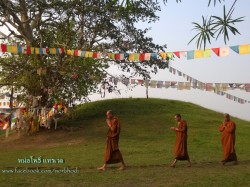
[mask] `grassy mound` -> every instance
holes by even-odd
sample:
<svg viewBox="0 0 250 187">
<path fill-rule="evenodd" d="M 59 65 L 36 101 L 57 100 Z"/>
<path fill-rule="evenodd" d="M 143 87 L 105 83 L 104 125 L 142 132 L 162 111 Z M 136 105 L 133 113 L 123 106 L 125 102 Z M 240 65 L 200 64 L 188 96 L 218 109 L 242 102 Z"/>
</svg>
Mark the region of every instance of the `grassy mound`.
<svg viewBox="0 0 250 187">
<path fill-rule="evenodd" d="M 17 186 L 111 186 L 223 186 L 249 186 L 250 162 L 250 151 L 249 147 L 250 137 L 250 123 L 236 118 L 232 118 L 236 123 L 237 127 L 236 136 L 236 150 L 239 160 L 239 165 L 234 166 L 232 165 L 222 167 L 219 163 L 222 157 L 222 150 L 220 140 L 220 134 L 217 129 L 223 119 L 223 114 L 212 111 L 193 104 L 178 101 L 158 99 L 112 99 L 84 104 L 76 108 L 75 119 L 70 121 L 62 121 L 59 126 L 70 126 L 74 127 L 73 129 L 61 128 L 57 130 L 44 130 L 35 135 L 18 138 L 13 138 L 17 135 L 12 134 L 9 141 L 1 137 L 0 147 L 1 151 L 0 158 L 0 182 L 6 186 L 10 185 Z M 127 170 L 120 172 L 116 170 L 117 165 L 111 165 L 105 173 L 101 173 L 96 170 L 98 166 L 102 165 L 104 152 L 107 128 L 105 122 L 105 114 L 107 110 L 113 110 L 119 118 L 121 122 L 120 148 L 127 166 Z M 174 113 L 180 113 L 187 122 L 188 126 L 188 148 L 190 157 L 193 164 L 192 168 L 186 168 L 186 162 L 178 162 L 175 169 L 170 168 L 169 166 L 173 159 L 173 148 L 175 140 L 175 134 L 168 129 L 176 124 L 174 117 Z M 18 158 L 29 158 L 29 156 L 47 158 L 60 158 L 64 159 L 65 163 L 43 163 L 39 164 L 31 163 L 19 163 Z M 6 173 L 6 170 L 20 169 L 34 169 L 38 167 L 39 170 L 53 170 L 55 173 Z M 73 169 L 77 167 L 80 173 L 64 173 L 69 169 Z M 66 169 L 59 174 L 54 171 Z"/>
</svg>

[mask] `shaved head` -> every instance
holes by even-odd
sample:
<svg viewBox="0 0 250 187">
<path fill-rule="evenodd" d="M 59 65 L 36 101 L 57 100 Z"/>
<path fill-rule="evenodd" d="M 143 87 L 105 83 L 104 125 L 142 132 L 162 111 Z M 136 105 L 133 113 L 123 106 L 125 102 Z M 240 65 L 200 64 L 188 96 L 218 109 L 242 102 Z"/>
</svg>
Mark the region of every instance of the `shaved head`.
<svg viewBox="0 0 250 187">
<path fill-rule="evenodd" d="M 112 110 L 108 110 L 106 113 L 107 119 L 111 119 L 113 116 L 114 115 Z"/>
<path fill-rule="evenodd" d="M 227 113 L 225 113 L 224 116 L 225 121 L 230 121 L 230 115 Z"/>
<path fill-rule="evenodd" d="M 109 110 L 108 109 L 107 114 L 109 114 L 113 115 L 113 111 L 111 110 Z"/>
</svg>

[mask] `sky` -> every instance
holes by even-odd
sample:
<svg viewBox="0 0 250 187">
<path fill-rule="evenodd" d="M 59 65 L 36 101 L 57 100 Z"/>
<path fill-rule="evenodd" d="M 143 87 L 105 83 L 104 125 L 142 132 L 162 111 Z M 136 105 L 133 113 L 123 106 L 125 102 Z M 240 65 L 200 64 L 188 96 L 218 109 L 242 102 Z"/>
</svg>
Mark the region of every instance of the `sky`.
<svg viewBox="0 0 250 187">
<path fill-rule="evenodd" d="M 218 4 L 214 6 L 207 7 L 208 0 L 182 0 L 182 3 L 178 3 L 174 0 L 168 0 L 167 6 L 162 5 L 162 11 L 158 13 L 160 20 L 150 25 L 143 23 L 137 25 L 138 28 L 152 27 L 147 35 L 153 38 L 154 42 L 162 45 L 167 44 L 167 51 L 182 51 L 195 50 L 196 46 L 195 42 L 188 45 L 188 43 L 197 32 L 191 30 L 193 27 L 192 22 L 196 22 L 201 23 L 203 14 L 204 17 L 209 17 L 210 15 L 223 16 L 223 4 L 228 11 L 233 3 L 233 0 L 226 0 L 226 3 Z M 250 83 L 250 55 L 240 55 L 230 50 L 230 55 L 227 57 L 218 57 L 214 54 L 209 58 L 205 58 L 190 60 L 186 60 L 186 58 L 176 59 L 170 62 L 172 67 L 200 81 L 207 83 Z M 154 98 L 161 98 L 179 100 L 187 102 L 191 102 L 222 113 L 228 113 L 236 117 L 250 121 L 250 104 L 240 104 L 213 93 L 199 90 L 183 91 L 179 91 L 176 89 L 165 89 L 149 88 L 149 97 Z M 208 44 L 206 48 L 220 47 L 246 44 L 250 44 L 250 13 L 249 9 L 250 5 L 250 1 L 237 1 L 235 10 L 233 14 L 233 18 L 237 18 L 243 16 L 245 21 L 237 24 L 236 26 L 241 34 L 235 36 L 230 33 L 230 41 L 224 44 L 223 38 L 217 40 L 212 40 L 211 44 Z M 106 94 L 106 98 L 137 97 L 145 97 L 145 87 L 138 86 L 131 91 L 125 90 L 121 91 L 122 95 L 112 94 Z M 179 77 L 170 73 L 168 69 L 159 71 L 156 75 L 151 75 L 151 80 L 176 81 L 187 81 L 183 77 Z M 230 90 L 227 93 L 250 101 L 250 93 L 239 90 Z M 100 96 L 89 96 L 93 100 L 101 100 Z M 110 72 L 117 72 L 117 67 L 111 67 Z M 179 112 L 174 110 L 174 113 Z"/>
<path fill-rule="evenodd" d="M 201 23 L 203 14 L 204 17 L 209 17 L 210 15 L 223 16 L 223 5 L 226 4 L 226 10 L 230 10 L 229 9 L 235 0 L 224 0 L 227 2 L 214 6 L 207 6 L 209 0 L 184 0 L 180 3 L 176 3 L 176 0 L 168 0 L 167 5 L 161 5 L 162 11 L 157 13 L 161 20 L 151 24 L 143 23 L 136 24 L 138 28 L 152 27 L 146 35 L 152 37 L 154 42 L 162 45 L 167 43 L 167 51 L 182 51 L 195 50 L 196 46 L 195 41 L 189 45 L 187 44 L 196 33 L 193 29 L 192 22 L 196 22 Z M 202 82 L 209 83 L 250 83 L 250 55 L 240 55 L 230 50 L 230 55 L 227 57 L 217 57 L 213 52 L 211 58 L 204 58 L 191 60 L 187 60 L 184 57 L 170 61 L 170 65 L 180 71 Z M 240 104 L 213 93 L 199 90 L 179 91 L 177 89 L 153 88 L 149 88 L 149 98 L 159 98 L 179 100 L 193 103 L 223 113 L 228 113 L 236 117 L 250 121 L 250 104 Z M 235 10 L 233 14 L 234 18 L 245 16 L 244 21 L 236 25 L 241 35 L 230 35 L 230 41 L 228 41 L 227 46 L 246 44 L 250 44 L 250 13 L 249 9 L 250 5 L 250 1 L 246 0 L 242 0 L 237 2 Z M 145 98 L 145 87 L 137 86 L 130 91 L 121 85 L 118 86 L 121 88 L 121 95 L 114 93 L 107 93 L 105 98 L 103 98 L 99 95 L 90 95 L 89 97 L 92 101 L 96 100 L 116 98 L 124 98 L 128 97 L 139 98 Z M 168 69 L 161 70 L 155 75 L 151 75 L 151 80 L 176 81 L 186 82 L 186 79 L 170 73 Z M 250 101 L 250 93 L 239 90 L 230 90 L 227 93 Z M 225 46 L 222 38 L 216 41 L 212 39 L 212 43 L 207 45 L 206 48 L 221 47 Z M 119 68 L 114 64 L 108 71 L 114 74 L 119 74 Z M 179 112 L 173 110 L 173 114 Z"/>
</svg>

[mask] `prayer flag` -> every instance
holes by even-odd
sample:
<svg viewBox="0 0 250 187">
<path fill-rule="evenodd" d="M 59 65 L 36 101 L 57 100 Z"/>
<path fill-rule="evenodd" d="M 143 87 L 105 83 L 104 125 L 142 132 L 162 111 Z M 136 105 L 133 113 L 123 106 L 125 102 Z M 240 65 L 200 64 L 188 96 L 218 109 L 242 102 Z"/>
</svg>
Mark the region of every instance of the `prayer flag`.
<svg viewBox="0 0 250 187">
<path fill-rule="evenodd" d="M 120 60 L 124 60 L 124 53 L 121 53 L 120 56 Z"/>
<path fill-rule="evenodd" d="M 7 52 L 12 53 L 12 46 L 11 45 L 7 45 Z"/>
<path fill-rule="evenodd" d="M 167 55 L 167 53 L 165 52 L 161 52 L 160 55 L 162 58 L 162 59 L 166 59 Z"/>
<path fill-rule="evenodd" d="M 184 82 L 178 82 L 177 89 L 178 90 L 183 90 L 184 88 Z"/>
<path fill-rule="evenodd" d="M 158 81 L 157 84 L 157 88 L 162 88 L 163 86 L 163 81 Z"/>
<path fill-rule="evenodd" d="M 134 61 L 134 53 L 130 53 L 129 56 L 129 61 Z"/>
<path fill-rule="evenodd" d="M 144 53 L 140 53 L 139 61 L 140 59 L 140 61 L 144 61 L 145 57 L 145 54 Z"/>
<path fill-rule="evenodd" d="M 115 55 L 115 60 L 120 60 L 120 55 L 121 54 L 117 53 Z"/>
<path fill-rule="evenodd" d="M 97 58 L 97 52 L 94 52 L 93 54 L 93 58 Z"/>
<path fill-rule="evenodd" d="M 78 50 L 74 50 L 74 52 L 73 56 L 78 56 Z"/>
<path fill-rule="evenodd" d="M 190 50 L 192 51 L 187 51 L 187 60 L 194 59 L 194 50 Z"/>
<path fill-rule="evenodd" d="M 71 50 L 67 50 L 67 55 L 71 55 Z"/>
<path fill-rule="evenodd" d="M 203 52 L 205 51 L 201 50 L 195 50 L 194 53 L 194 58 L 202 58 L 203 56 Z"/>
<path fill-rule="evenodd" d="M 203 57 L 208 58 L 206 57 L 211 57 L 211 49 L 205 49 L 203 53 Z"/>
<path fill-rule="evenodd" d="M 93 52 L 91 52 L 93 51 L 89 52 L 89 56 L 87 57 L 93 58 Z"/>
<path fill-rule="evenodd" d="M 150 83 L 150 87 L 152 88 L 156 88 L 157 84 L 157 81 L 155 80 L 151 80 Z"/>
<path fill-rule="evenodd" d="M 40 54 L 39 48 L 35 48 L 35 54 Z"/>
<path fill-rule="evenodd" d="M 239 48 L 239 54 L 249 54 L 250 52 L 250 45 L 248 44 L 246 45 L 240 45 Z"/>
<path fill-rule="evenodd" d="M 219 56 L 220 50 L 220 48 L 212 48 L 212 51 L 218 56 Z"/>
<path fill-rule="evenodd" d="M 187 52 L 185 51 L 181 51 L 180 53 L 183 57 L 187 57 Z"/>
<path fill-rule="evenodd" d="M 139 61 L 140 54 L 139 53 L 135 53 L 134 55 L 134 59 L 135 61 Z"/>
<path fill-rule="evenodd" d="M 85 51 L 81 51 L 81 57 L 85 57 Z"/>
<path fill-rule="evenodd" d="M 151 60 L 157 60 L 157 53 L 151 53 Z"/>
<path fill-rule="evenodd" d="M 167 52 L 167 58 L 168 56 L 170 60 L 171 58 L 172 60 L 173 54 L 172 52 Z"/>
<path fill-rule="evenodd" d="M 178 56 L 176 57 L 180 58 L 180 52 L 178 51 L 174 52 L 173 52 L 175 56 Z"/>
<path fill-rule="evenodd" d="M 250 92 L 250 84 L 245 84 L 245 88 L 246 92 Z"/>
<path fill-rule="evenodd" d="M 5 44 L 1 44 L 1 52 L 4 52 L 2 53 L 7 52 L 7 45 Z"/>
<path fill-rule="evenodd" d="M 22 47 L 20 46 L 18 46 L 18 54 L 21 54 L 22 52 Z"/>
<path fill-rule="evenodd" d="M 228 56 L 229 54 L 229 48 L 227 47 L 221 47 L 219 52 L 219 56 L 222 57 Z"/>
<path fill-rule="evenodd" d="M 27 54 L 31 54 L 31 47 L 29 45 L 26 50 L 27 52 Z"/>
<path fill-rule="evenodd" d="M 89 56 L 89 51 L 86 51 L 85 54 L 85 58 L 88 58 Z"/>
<path fill-rule="evenodd" d="M 235 46 L 230 46 L 231 49 L 235 52 L 239 54 L 239 46 L 237 45 Z"/>
<path fill-rule="evenodd" d="M 18 49 L 17 46 L 12 46 L 12 53 L 17 54 L 18 53 Z"/>
<path fill-rule="evenodd" d="M 145 53 L 145 60 L 149 61 L 151 56 L 151 53 Z"/>
</svg>

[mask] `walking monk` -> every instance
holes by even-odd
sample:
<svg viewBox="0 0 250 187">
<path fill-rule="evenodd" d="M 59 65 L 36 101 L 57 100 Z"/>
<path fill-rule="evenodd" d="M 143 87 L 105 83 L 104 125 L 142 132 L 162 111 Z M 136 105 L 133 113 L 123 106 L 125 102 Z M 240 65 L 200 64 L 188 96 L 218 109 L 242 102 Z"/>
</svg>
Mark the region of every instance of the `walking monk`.
<svg viewBox="0 0 250 187">
<path fill-rule="evenodd" d="M 180 114 L 176 114 L 175 117 L 175 119 L 178 123 L 178 127 L 171 127 L 170 129 L 176 132 L 176 140 L 174 150 L 175 161 L 170 165 L 174 168 L 178 160 L 187 160 L 189 164 L 188 167 L 191 167 L 191 164 L 187 150 L 187 125 L 186 121 L 181 119 L 181 115 Z"/>
<path fill-rule="evenodd" d="M 223 124 L 219 127 L 219 131 L 222 132 L 221 141 L 223 149 L 223 160 L 221 161 L 224 166 L 227 163 L 225 162 L 235 161 L 235 164 L 237 164 L 237 157 L 236 155 L 234 145 L 235 147 L 235 134 L 236 126 L 234 122 L 230 120 L 230 115 L 226 113 L 225 115 L 224 113 L 224 120 Z"/>
<path fill-rule="evenodd" d="M 125 168 L 125 164 L 121 153 L 118 146 L 120 130 L 120 123 L 117 117 L 114 116 L 112 111 L 110 110 L 106 112 L 107 117 L 106 121 L 108 126 L 107 141 L 104 159 L 104 164 L 102 167 L 98 168 L 98 170 L 105 171 L 107 166 L 107 164 L 122 163 L 122 166 L 117 170 L 124 170 Z"/>
</svg>

